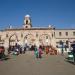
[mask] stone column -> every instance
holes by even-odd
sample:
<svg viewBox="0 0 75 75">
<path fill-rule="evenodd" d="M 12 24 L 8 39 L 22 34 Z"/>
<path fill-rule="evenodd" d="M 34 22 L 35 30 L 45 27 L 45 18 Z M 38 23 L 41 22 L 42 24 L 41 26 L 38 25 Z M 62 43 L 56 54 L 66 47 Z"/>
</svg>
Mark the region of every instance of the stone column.
<svg viewBox="0 0 75 75">
<path fill-rule="evenodd" d="M 8 51 L 9 45 L 9 40 L 10 39 L 6 38 L 4 43 L 5 51 L 5 55 L 8 55 Z"/>
<path fill-rule="evenodd" d="M 57 48 L 56 47 L 56 41 L 55 37 L 54 30 L 52 30 L 52 39 L 51 37 L 53 47 Z"/>
</svg>

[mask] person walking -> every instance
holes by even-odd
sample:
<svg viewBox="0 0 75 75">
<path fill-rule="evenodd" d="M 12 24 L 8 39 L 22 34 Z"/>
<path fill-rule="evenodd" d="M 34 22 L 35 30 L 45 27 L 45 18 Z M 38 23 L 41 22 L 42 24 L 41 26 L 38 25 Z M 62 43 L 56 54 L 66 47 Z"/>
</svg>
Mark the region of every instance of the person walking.
<svg viewBox="0 0 75 75">
<path fill-rule="evenodd" d="M 4 55 L 5 50 L 4 46 L 1 46 L 0 49 L 0 60 L 3 60 L 5 57 L 5 53 Z"/>
<path fill-rule="evenodd" d="M 36 46 L 34 48 L 34 53 L 36 57 L 37 59 L 38 57 L 38 50 Z"/>
<path fill-rule="evenodd" d="M 43 54 L 41 46 L 40 45 L 38 50 L 39 54 L 39 58 L 42 58 L 42 54 Z"/>
<path fill-rule="evenodd" d="M 49 52 L 49 48 L 50 47 L 46 46 L 46 54 L 50 53 Z"/>
</svg>

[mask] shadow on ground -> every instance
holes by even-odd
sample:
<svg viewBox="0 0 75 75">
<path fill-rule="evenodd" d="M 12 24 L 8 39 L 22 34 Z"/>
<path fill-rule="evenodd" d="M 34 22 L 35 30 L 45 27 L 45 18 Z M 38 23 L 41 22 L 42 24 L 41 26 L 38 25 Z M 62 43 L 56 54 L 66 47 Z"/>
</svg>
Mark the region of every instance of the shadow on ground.
<svg viewBox="0 0 75 75">
<path fill-rule="evenodd" d="M 2 61 L 6 61 L 10 59 L 11 58 L 7 56 L 1 59 L 0 60 Z"/>
<path fill-rule="evenodd" d="M 73 65 L 75 65 L 74 61 L 72 60 L 68 60 L 67 57 L 65 61 Z"/>
</svg>

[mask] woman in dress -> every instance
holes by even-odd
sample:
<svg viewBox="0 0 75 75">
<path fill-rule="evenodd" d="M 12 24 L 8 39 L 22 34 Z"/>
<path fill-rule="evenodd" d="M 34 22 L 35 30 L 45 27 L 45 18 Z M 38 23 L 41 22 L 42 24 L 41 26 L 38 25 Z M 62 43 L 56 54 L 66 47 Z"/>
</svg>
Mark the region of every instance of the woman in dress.
<svg viewBox="0 0 75 75">
<path fill-rule="evenodd" d="M 34 52 L 35 55 L 37 59 L 38 57 L 38 50 L 36 46 L 35 45 Z"/>
</svg>

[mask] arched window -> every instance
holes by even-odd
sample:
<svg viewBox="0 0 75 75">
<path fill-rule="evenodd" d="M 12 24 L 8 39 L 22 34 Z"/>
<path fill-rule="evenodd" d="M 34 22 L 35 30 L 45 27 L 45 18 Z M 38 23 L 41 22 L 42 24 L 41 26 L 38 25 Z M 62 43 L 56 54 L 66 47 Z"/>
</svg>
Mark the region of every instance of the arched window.
<svg viewBox="0 0 75 75">
<path fill-rule="evenodd" d="M 73 33 L 73 36 L 75 36 L 75 30 Z"/>
<path fill-rule="evenodd" d="M 59 32 L 59 36 L 63 35 L 61 34 L 63 33 Z"/>
<path fill-rule="evenodd" d="M 28 24 L 28 20 L 26 20 L 26 24 Z"/>
<path fill-rule="evenodd" d="M 66 36 L 68 36 L 68 32 L 65 32 Z"/>
</svg>

